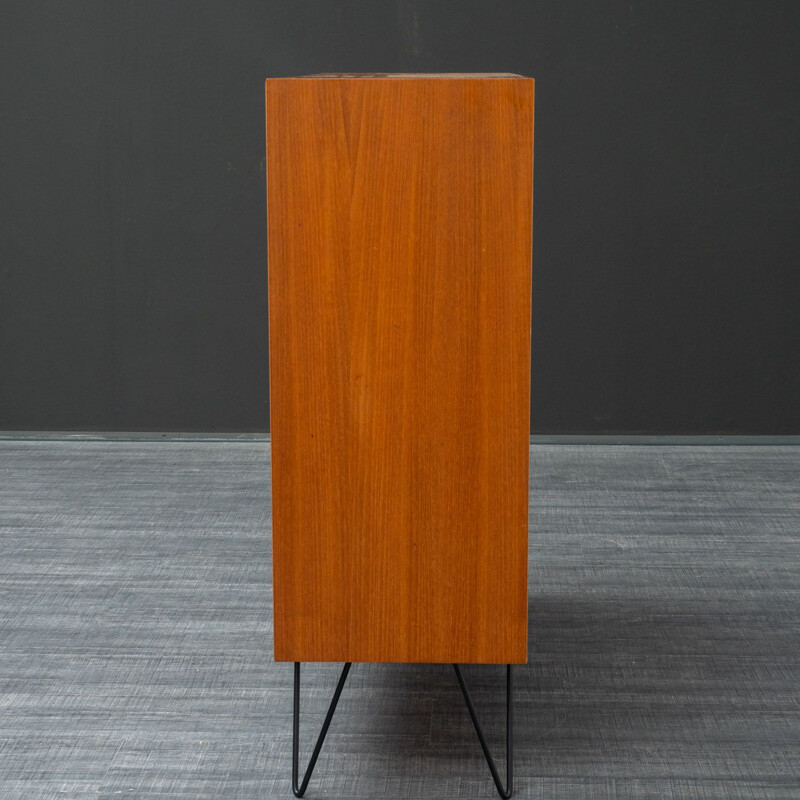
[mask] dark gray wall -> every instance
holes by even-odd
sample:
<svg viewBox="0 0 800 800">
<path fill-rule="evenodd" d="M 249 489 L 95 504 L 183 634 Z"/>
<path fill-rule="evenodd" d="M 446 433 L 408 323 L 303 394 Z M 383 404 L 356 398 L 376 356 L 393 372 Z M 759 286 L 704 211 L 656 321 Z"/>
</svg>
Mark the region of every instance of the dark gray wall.
<svg viewBox="0 0 800 800">
<path fill-rule="evenodd" d="M 0 216 L 0 429 L 261 431 L 267 424 L 266 273 L 263 110 L 263 77 L 327 71 L 515 71 L 537 79 L 534 239 L 534 346 L 533 431 L 800 434 L 800 8 L 795 2 L 580 2 L 521 0 L 404 2 L 305 0 L 78 2 L 4 1 L 0 7 Z"/>
</svg>

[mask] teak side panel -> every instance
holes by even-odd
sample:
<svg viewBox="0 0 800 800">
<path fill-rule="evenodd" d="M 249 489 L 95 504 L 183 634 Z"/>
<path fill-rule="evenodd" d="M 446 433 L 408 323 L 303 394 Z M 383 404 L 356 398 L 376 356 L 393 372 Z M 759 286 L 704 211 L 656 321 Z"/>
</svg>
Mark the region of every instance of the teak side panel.
<svg viewBox="0 0 800 800">
<path fill-rule="evenodd" d="M 520 78 L 474 79 L 463 78 L 367 79 L 308 78 L 267 80 L 268 252 L 274 587 L 274 653 L 277 660 L 520 663 L 527 659 L 527 572 L 533 115 L 533 80 Z"/>
</svg>

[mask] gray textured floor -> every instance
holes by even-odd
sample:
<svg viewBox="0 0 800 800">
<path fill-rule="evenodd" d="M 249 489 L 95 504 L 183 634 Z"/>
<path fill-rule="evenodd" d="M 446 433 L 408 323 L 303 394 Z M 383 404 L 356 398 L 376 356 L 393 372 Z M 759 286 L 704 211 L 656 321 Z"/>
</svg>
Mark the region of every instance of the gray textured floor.
<svg viewBox="0 0 800 800">
<path fill-rule="evenodd" d="M 271 663 L 269 508 L 267 446 L 263 443 L 22 442 L 0 441 L 0 798 L 261 798 L 290 796 L 291 666 Z M 800 798 L 800 449 L 788 447 L 535 446 L 532 452 L 530 609 L 533 653 L 529 667 L 517 668 L 517 796 L 546 800 L 600 798 Z M 307 796 L 493 798 L 493 789 L 451 669 L 441 666 L 355 665 Z M 502 667 L 468 668 L 477 706 L 502 757 Z M 306 751 L 336 680 L 335 666 L 306 669 L 304 730 Z"/>
</svg>

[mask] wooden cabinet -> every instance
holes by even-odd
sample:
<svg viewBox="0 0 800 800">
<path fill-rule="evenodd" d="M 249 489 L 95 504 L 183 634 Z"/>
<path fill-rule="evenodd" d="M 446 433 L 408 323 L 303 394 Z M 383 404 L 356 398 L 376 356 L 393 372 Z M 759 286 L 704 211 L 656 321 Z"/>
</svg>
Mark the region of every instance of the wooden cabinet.
<svg viewBox="0 0 800 800">
<path fill-rule="evenodd" d="M 266 80 L 270 398 L 272 464 L 275 659 L 289 661 L 518 663 L 526 661 L 533 123 L 534 80 L 514 75 L 334 75 Z"/>
</svg>

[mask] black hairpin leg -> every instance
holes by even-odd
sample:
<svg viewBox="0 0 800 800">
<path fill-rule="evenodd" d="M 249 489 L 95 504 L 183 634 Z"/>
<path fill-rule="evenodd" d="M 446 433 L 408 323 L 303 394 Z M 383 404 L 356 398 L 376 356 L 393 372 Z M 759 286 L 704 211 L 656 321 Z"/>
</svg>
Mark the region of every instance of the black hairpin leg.
<svg viewBox="0 0 800 800">
<path fill-rule="evenodd" d="M 352 664 L 348 662 L 344 666 L 319 735 L 301 784 L 299 784 L 299 727 L 300 705 L 300 662 L 294 662 L 293 744 L 292 759 L 292 787 L 294 795 L 299 798 L 303 796 L 306 790 L 340 697 L 347 677 Z"/>
<path fill-rule="evenodd" d="M 512 673 L 511 664 L 507 665 L 506 680 L 506 742 L 507 784 L 504 788 L 478 719 L 469 691 L 464 680 L 459 664 L 454 664 L 454 669 L 481 746 L 500 797 L 506 799 L 511 797 L 513 790 L 513 718 Z"/>
<path fill-rule="evenodd" d="M 292 787 L 294 795 L 299 798 L 305 794 L 306 790 L 329 728 L 352 663 L 348 662 L 344 666 L 304 776 L 299 784 L 299 727 L 300 705 L 300 662 L 294 662 L 293 742 L 292 759 Z M 453 664 L 454 669 L 480 743 L 500 797 L 506 800 L 512 796 L 513 788 L 513 690 L 511 665 L 507 665 L 506 680 L 506 747 L 507 767 L 506 787 L 503 787 L 499 774 L 477 717 L 473 703 L 459 664 Z"/>
</svg>

